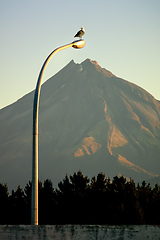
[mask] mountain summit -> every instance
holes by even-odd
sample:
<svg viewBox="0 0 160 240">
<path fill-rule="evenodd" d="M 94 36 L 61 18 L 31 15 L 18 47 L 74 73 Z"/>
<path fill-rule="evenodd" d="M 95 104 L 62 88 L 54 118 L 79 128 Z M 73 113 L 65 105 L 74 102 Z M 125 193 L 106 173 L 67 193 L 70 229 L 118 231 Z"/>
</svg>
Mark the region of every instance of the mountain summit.
<svg viewBox="0 0 160 240">
<path fill-rule="evenodd" d="M 55 184 L 64 178 L 65 174 L 72 174 L 76 171 L 80 170 L 86 175 L 90 177 L 103 171 L 107 176 L 112 177 L 120 174 L 138 181 L 151 178 L 156 177 L 160 174 L 160 103 L 151 95 L 143 89 L 127 81 L 117 77 L 109 71 L 99 66 L 97 62 L 87 59 L 80 64 L 76 64 L 73 60 L 67 64 L 64 68 L 42 85 L 40 101 L 39 120 L 39 179 L 43 180 L 47 178 L 52 179 L 53 183 Z M 31 179 L 32 149 L 32 108 L 34 92 L 31 92 L 13 104 L 5 108 L 0 110 L 0 182 L 4 182 L 8 183 L 9 187 L 15 188 L 19 184 L 23 186 Z"/>
</svg>

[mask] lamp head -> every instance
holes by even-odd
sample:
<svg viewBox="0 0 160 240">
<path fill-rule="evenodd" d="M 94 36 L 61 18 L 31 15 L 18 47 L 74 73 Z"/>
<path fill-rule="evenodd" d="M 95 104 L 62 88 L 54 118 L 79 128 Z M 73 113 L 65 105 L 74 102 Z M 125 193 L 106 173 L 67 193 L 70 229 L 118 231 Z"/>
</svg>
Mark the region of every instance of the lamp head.
<svg viewBox="0 0 160 240">
<path fill-rule="evenodd" d="M 80 49 L 84 47 L 85 45 L 85 41 L 83 40 L 79 40 L 72 42 L 73 43 L 72 47 L 78 49 Z"/>
</svg>

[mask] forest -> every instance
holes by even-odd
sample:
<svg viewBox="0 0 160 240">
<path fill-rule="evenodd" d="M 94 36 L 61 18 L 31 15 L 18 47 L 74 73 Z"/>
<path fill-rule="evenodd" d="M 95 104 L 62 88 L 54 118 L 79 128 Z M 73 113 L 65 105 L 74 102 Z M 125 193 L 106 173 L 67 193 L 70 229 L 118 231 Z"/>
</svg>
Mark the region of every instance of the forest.
<svg viewBox="0 0 160 240">
<path fill-rule="evenodd" d="M 51 180 L 47 179 L 43 182 L 39 181 L 39 225 L 54 224 L 109 224 L 113 225 L 130 224 L 160 224 L 160 186 L 156 184 L 153 188 L 144 181 L 140 184 L 135 184 L 134 180 L 127 181 L 125 177 L 121 176 L 115 176 L 112 180 L 101 173 L 91 179 L 86 176 L 85 177 L 81 171 L 79 171 L 70 176 L 66 175 L 64 179 L 58 184 L 58 188 L 54 189 L 53 185 Z M 7 184 L 0 184 L 0 224 L 30 224 L 31 220 L 31 187 L 32 183 L 29 181 L 23 190 L 19 185 L 16 191 L 12 190 L 11 194 L 9 194 Z"/>
</svg>

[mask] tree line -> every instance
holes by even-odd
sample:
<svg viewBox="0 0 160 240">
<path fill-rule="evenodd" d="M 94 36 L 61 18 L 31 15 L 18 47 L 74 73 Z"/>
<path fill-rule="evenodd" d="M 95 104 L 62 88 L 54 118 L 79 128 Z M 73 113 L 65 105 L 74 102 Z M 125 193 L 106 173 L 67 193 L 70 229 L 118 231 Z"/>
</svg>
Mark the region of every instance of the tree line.
<svg viewBox="0 0 160 240">
<path fill-rule="evenodd" d="M 116 176 L 112 180 L 106 177 L 104 173 L 99 173 L 96 177 L 94 176 L 91 180 L 86 176 L 84 176 L 80 170 L 72 175 L 68 176 L 66 175 L 64 179 L 58 184 L 58 188 L 54 189 L 51 180 L 46 179 L 43 183 L 39 180 L 39 186 L 38 190 L 39 198 L 39 224 L 115 224 L 160 224 L 160 186 L 156 184 L 153 188 L 144 181 L 140 184 L 135 184 L 134 180 L 127 181 L 125 177 L 121 176 L 120 177 Z M 0 224 L 30 224 L 31 220 L 31 187 L 32 183 L 29 181 L 23 190 L 19 185 L 16 191 L 12 190 L 12 192 L 9 196 L 7 184 L 0 184 Z"/>
</svg>

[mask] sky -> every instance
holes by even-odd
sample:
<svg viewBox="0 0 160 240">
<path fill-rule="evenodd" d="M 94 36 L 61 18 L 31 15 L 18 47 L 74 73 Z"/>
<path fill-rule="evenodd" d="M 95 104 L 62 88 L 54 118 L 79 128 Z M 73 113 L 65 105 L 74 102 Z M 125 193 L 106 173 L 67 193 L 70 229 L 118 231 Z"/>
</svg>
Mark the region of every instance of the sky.
<svg viewBox="0 0 160 240">
<path fill-rule="evenodd" d="M 1 31 L 0 44 L 0 109 L 13 103 L 26 94 L 35 89 L 36 84 L 40 69 L 47 56 L 56 48 L 72 42 L 77 31 L 83 26 L 86 32 L 84 38 L 86 44 L 84 48 L 80 50 L 69 48 L 55 54 L 49 63 L 44 73 L 43 82 L 55 74 L 73 59 L 77 63 L 81 63 L 87 58 L 97 61 L 100 66 L 107 69 L 117 76 L 136 84 L 152 94 L 156 99 L 160 100 L 160 0 L 86 0 L 76 1 L 71 0 L 65 1 L 45 0 L 29 0 L 25 1 L 19 0 L 0 0 L 0 27 Z"/>
</svg>

